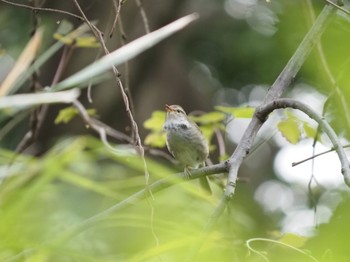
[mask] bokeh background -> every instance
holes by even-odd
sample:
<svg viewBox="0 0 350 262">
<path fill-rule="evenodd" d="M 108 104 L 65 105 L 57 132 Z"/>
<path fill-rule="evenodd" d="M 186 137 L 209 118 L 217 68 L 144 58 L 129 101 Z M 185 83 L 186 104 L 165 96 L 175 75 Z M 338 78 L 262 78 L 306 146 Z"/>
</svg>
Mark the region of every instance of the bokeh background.
<svg viewBox="0 0 350 262">
<path fill-rule="evenodd" d="M 102 145 L 95 133 L 86 127 L 78 116 L 66 124 L 55 124 L 55 119 L 64 105 L 55 105 L 50 107 L 42 129 L 37 139 L 24 153 L 13 160 L 13 152 L 29 128 L 30 119 L 26 114 L 7 134 L 1 133 L 1 176 L 4 180 L 0 186 L 0 259 L 6 261 L 157 261 L 183 261 L 192 245 L 202 238 L 202 231 L 223 192 L 224 175 L 219 176 L 213 183 L 214 194 L 208 197 L 200 191 L 195 182 L 173 186 L 155 195 L 155 200 L 151 199 L 140 201 L 77 233 L 74 237 L 59 242 L 62 232 L 126 198 L 144 187 L 143 167 L 139 157 L 115 155 Z M 212 112 L 217 105 L 235 107 L 257 106 L 262 102 L 267 91 L 284 67 L 324 6 L 325 1 L 251 0 L 196 0 L 177 0 L 159 1 L 142 1 L 151 32 L 187 14 L 198 13 L 200 18 L 189 26 L 128 62 L 128 71 L 124 65 L 119 67 L 122 82 L 130 88 L 136 121 L 143 141 L 150 131 L 142 125 L 157 110 L 163 110 L 165 104 L 181 104 L 187 112 Z M 347 261 L 349 253 L 345 245 L 348 229 L 349 191 L 344 184 L 336 154 L 331 153 L 293 168 L 290 164 L 331 148 L 328 138 L 321 134 L 314 150 L 312 140 L 302 133 L 300 142 L 292 145 L 278 130 L 278 122 L 289 117 L 280 111 L 273 115 L 259 133 L 253 150 L 240 169 L 237 191 L 229 207 L 207 239 L 198 256 L 198 261 L 262 261 L 267 258 L 273 261 L 312 261 L 315 257 L 321 261 Z M 348 14 L 338 10 L 322 37 L 322 47 L 314 50 L 284 96 L 303 101 L 325 116 L 346 145 L 349 137 L 347 114 L 349 73 L 350 19 Z M 54 12 L 41 11 L 34 15 L 31 10 L 0 1 L 0 82 L 10 69 L 29 40 L 36 22 L 45 29 L 45 35 L 41 50 L 47 50 L 56 40 L 52 37 L 64 18 L 76 27 L 82 24 L 78 19 Z M 80 98 L 86 108 L 95 108 L 99 120 L 120 131 L 130 135 L 131 127 L 120 92 L 113 77 L 92 87 L 92 104 L 88 101 L 85 89 Z M 113 1 L 80 0 L 80 4 L 89 20 L 96 21 L 99 29 L 108 34 L 115 15 Z M 120 13 L 127 43 L 145 34 L 145 26 L 136 0 L 127 0 L 122 4 Z M 62 77 L 66 78 L 94 61 L 102 52 L 97 48 L 76 48 Z M 237 118 L 226 122 L 223 134 L 227 156 L 231 154 L 250 120 Z M 146 151 L 147 160 L 152 182 L 182 169 L 163 158 Z M 43 86 L 50 86 L 62 54 L 60 49 L 38 72 L 38 81 Z M 78 14 L 73 1 L 18 1 L 17 3 L 64 10 Z M 111 38 L 105 37 L 109 50 L 118 49 L 123 43 L 118 25 Z M 221 160 L 215 136 L 211 142 L 215 147 L 211 153 L 211 161 L 216 164 Z M 293 116 L 306 122 L 316 130 L 316 124 L 302 114 L 290 110 Z M 245 244 L 248 239 L 265 238 L 253 244 L 254 250 L 265 252 L 257 254 Z M 29 92 L 30 83 L 26 83 L 19 92 Z M 110 139 L 117 147 L 126 142 Z M 15 117 L 11 117 L 0 124 L 4 126 Z M 324 110 L 325 100 L 330 105 Z M 319 54 L 325 57 L 326 65 Z"/>
</svg>

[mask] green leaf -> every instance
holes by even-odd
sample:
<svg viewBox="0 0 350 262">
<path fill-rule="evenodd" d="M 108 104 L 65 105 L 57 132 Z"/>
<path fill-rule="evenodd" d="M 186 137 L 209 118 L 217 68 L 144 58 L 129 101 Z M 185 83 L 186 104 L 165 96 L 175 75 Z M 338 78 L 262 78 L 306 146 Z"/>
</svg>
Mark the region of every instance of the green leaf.
<svg viewBox="0 0 350 262">
<path fill-rule="evenodd" d="M 145 145 L 150 145 L 148 146 L 156 147 L 160 148 L 165 147 L 166 143 L 166 134 L 163 132 L 152 132 L 146 136 L 145 141 L 144 140 Z"/>
<path fill-rule="evenodd" d="M 204 114 L 200 116 L 190 116 L 191 119 L 196 122 L 202 124 L 218 123 L 222 122 L 224 120 L 225 116 L 222 112 L 218 112 L 212 111 L 214 112 L 211 112 Z"/>
<path fill-rule="evenodd" d="M 281 121 L 278 124 L 278 128 L 281 133 L 290 143 L 295 144 L 300 141 L 301 133 L 298 123 L 295 118 L 288 118 L 288 119 Z"/>
<path fill-rule="evenodd" d="M 61 20 L 57 29 L 57 33 L 60 34 L 64 35 L 69 33 L 73 28 L 73 24 L 69 21 L 65 19 L 64 19 L 62 20 Z"/>
<path fill-rule="evenodd" d="M 303 124 L 303 128 L 306 135 L 306 136 L 311 138 L 314 139 L 316 135 L 317 131 L 317 130 L 309 125 L 309 123 L 305 122 Z"/>
<path fill-rule="evenodd" d="M 210 142 L 214 133 L 214 126 L 212 125 L 206 125 L 204 126 L 200 126 L 200 128 L 209 145 L 210 145 Z"/>
<path fill-rule="evenodd" d="M 57 30 L 54 34 L 53 37 L 57 40 L 68 46 L 73 45 L 76 47 L 93 48 L 100 47 L 100 45 L 97 41 L 96 37 L 90 33 L 83 33 L 85 34 L 79 33 L 80 34 L 75 33 L 71 33 L 73 26 L 70 22 L 66 20 L 62 20 Z M 81 30 L 78 27 L 77 31 Z"/>
<path fill-rule="evenodd" d="M 231 114 L 232 115 L 236 118 L 252 118 L 254 114 L 255 110 L 255 108 L 251 107 L 230 107 L 220 106 L 216 106 L 215 109 L 222 112 Z"/>
<path fill-rule="evenodd" d="M 300 248 L 304 246 L 305 242 L 309 239 L 308 238 L 298 235 L 290 233 L 286 233 L 288 234 L 284 234 L 279 240 L 281 242 L 288 245 L 292 246 L 296 248 Z"/>
<path fill-rule="evenodd" d="M 66 124 L 78 114 L 78 110 L 76 108 L 72 107 L 67 107 L 61 110 L 60 110 L 54 122 L 56 125 L 62 123 Z"/>
<path fill-rule="evenodd" d="M 161 131 L 164 123 L 165 122 L 166 114 L 164 111 L 154 111 L 152 114 L 151 118 L 147 119 L 144 123 L 143 126 L 147 129 L 149 129 L 155 131 Z"/>
<path fill-rule="evenodd" d="M 77 109 L 74 107 L 67 107 L 59 111 L 58 116 L 56 117 L 54 122 L 56 125 L 62 123 L 66 124 L 75 117 L 79 113 Z M 97 115 L 95 109 L 87 109 L 87 112 L 89 116 L 95 116 Z"/>
</svg>

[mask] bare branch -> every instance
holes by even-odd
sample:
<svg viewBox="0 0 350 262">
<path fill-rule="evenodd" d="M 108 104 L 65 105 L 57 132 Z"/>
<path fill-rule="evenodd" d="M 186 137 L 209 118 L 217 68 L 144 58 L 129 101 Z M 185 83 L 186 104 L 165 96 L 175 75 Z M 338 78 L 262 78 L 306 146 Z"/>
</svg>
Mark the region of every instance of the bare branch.
<svg viewBox="0 0 350 262">
<path fill-rule="evenodd" d="M 59 13 L 71 16 L 76 18 L 82 21 L 84 21 L 83 17 L 80 16 L 67 11 L 62 10 L 58 9 L 47 8 L 35 7 L 23 4 L 13 2 L 6 0 L 0 0 L 1 1 L 8 4 L 15 6 L 29 9 L 33 11 L 43 11 L 50 12 Z"/>
<path fill-rule="evenodd" d="M 112 0 L 114 8 L 115 8 L 115 17 L 113 22 L 112 27 L 110 31 L 109 35 L 110 39 L 113 35 L 113 33 L 115 29 L 117 23 L 119 19 L 120 13 L 122 2 L 122 0 Z M 118 5 L 117 3 L 118 1 Z"/>
<path fill-rule="evenodd" d="M 287 64 L 270 89 L 265 98 L 264 104 L 268 103 L 281 96 L 282 94 L 292 81 L 314 46 L 319 40 L 335 10 L 332 6 L 325 6 L 312 27 L 303 40 Z M 231 197 L 233 196 L 235 189 L 234 185 L 237 178 L 238 170 L 244 158 L 248 155 L 253 143 L 254 139 L 262 124 L 256 117 L 253 117 L 242 138 L 236 149 L 230 158 L 230 169 L 226 188 L 225 192 L 226 196 Z"/>
<path fill-rule="evenodd" d="M 319 115 L 308 106 L 298 101 L 291 99 L 279 99 L 274 101 L 257 108 L 255 115 L 260 121 L 264 122 L 270 113 L 276 109 L 287 108 L 292 108 L 300 110 L 306 114 L 311 118 L 317 122 L 322 130 L 326 133 L 332 143 L 334 148 L 338 155 L 342 168 L 341 173 L 343 174 L 345 183 L 350 187 L 350 166 L 345 152 L 336 134 L 330 125 Z"/>
</svg>

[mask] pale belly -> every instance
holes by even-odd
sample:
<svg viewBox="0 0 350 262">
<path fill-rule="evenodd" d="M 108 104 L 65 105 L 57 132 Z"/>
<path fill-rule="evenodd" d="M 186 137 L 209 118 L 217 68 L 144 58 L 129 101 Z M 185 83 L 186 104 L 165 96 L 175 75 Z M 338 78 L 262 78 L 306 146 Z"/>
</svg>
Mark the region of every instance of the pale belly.
<svg viewBox="0 0 350 262">
<path fill-rule="evenodd" d="M 185 132 L 182 136 L 178 136 L 178 132 L 168 132 L 167 137 L 168 142 L 167 145 L 169 150 L 178 161 L 186 167 L 196 168 L 205 161 L 208 156 L 208 150 L 205 139 L 203 142 L 204 137 L 199 137 L 194 134 L 190 132 Z"/>
</svg>

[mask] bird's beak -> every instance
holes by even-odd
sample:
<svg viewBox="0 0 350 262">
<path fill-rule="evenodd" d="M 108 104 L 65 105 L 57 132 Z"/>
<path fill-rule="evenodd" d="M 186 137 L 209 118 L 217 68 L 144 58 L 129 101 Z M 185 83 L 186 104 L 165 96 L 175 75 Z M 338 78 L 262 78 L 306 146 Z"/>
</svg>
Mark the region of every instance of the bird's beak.
<svg viewBox="0 0 350 262">
<path fill-rule="evenodd" d="M 165 104 L 165 108 L 166 112 L 172 112 L 173 111 L 171 107 L 169 105 Z"/>
</svg>

